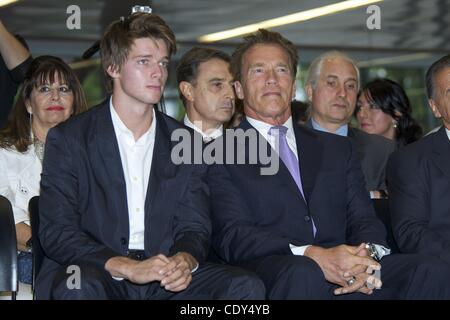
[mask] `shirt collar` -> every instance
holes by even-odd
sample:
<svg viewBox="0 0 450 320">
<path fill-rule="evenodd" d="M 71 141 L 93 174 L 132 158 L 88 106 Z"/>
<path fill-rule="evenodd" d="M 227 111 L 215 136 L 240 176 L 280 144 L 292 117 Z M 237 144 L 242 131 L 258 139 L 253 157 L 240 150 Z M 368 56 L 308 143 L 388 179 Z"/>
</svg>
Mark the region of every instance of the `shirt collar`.
<svg viewBox="0 0 450 320">
<path fill-rule="evenodd" d="M 335 134 L 342 136 L 348 136 L 348 125 L 346 124 L 337 129 L 334 133 Z M 312 127 L 316 130 L 318 130 L 324 132 L 329 132 L 329 133 L 331 132 L 320 125 L 311 117 L 311 121 Z"/>
<path fill-rule="evenodd" d="M 132 131 L 128 129 L 119 116 L 113 106 L 112 99 L 111 95 L 110 102 L 110 109 L 113 125 L 117 139 L 122 135 L 126 135 L 130 136 L 134 138 Z M 157 119 L 156 118 L 156 114 L 154 108 L 152 108 L 153 112 L 153 117 L 152 122 L 148 131 L 142 135 L 136 143 L 139 144 L 143 144 L 147 143 L 149 139 L 155 136 L 156 124 Z"/>
<path fill-rule="evenodd" d="M 219 128 L 207 130 L 207 132 L 202 132 L 195 124 L 191 122 L 187 115 L 188 114 L 185 114 L 184 119 L 184 124 L 189 127 L 193 129 L 197 132 L 201 134 L 204 139 L 215 139 L 223 135 L 223 126 L 222 124 Z"/>
<path fill-rule="evenodd" d="M 268 139 L 268 135 L 269 129 L 273 127 L 273 125 L 250 117 L 246 116 L 247 121 L 267 140 Z M 288 139 L 290 138 L 294 138 L 295 140 L 295 135 L 294 133 L 292 117 L 290 116 L 283 125 L 284 126 L 288 128 L 287 133 L 286 135 Z"/>
<path fill-rule="evenodd" d="M 450 141 L 450 130 L 446 128 L 445 128 L 447 135 Z"/>
</svg>

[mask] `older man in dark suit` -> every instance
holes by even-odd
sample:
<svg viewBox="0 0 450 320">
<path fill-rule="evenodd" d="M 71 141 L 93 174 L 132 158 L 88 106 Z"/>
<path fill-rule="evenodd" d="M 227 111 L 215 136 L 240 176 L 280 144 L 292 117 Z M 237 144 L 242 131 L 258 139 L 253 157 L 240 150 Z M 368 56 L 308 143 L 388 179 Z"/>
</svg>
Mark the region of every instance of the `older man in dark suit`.
<svg viewBox="0 0 450 320">
<path fill-rule="evenodd" d="M 167 79 L 169 60 L 176 47 L 173 33 L 161 18 L 153 14 L 137 13 L 122 21 L 113 22 L 101 41 L 102 62 L 113 88 L 112 97 L 97 107 L 52 130 L 48 135 L 41 184 L 40 214 L 41 220 L 39 234 L 46 256 L 37 279 L 37 298 L 77 299 L 259 299 L 264 297 L 264 285 L 255 275 L 241 269 L 204 263 L 209 249 L 211 225 L 209 214 L 208 190 L 204 178 L 205 166 L 185 164 L 177 166 L 171 161 L 171 133 L 183 127 L 175 120 L 158 112 L 155 108 L 161 97 Z"/>
<path fill-rule="evenodd" d="M 232 57 L 237 97 L 244 100 L 245 118 L 238 128 L 212 144 L 225 144 L 225 164 L 211 165 L 208 176 L 211 194 L 213 229 L 213 243 L 216 253 L 224 260 L 253 270 L 263 279 L 269 299 L 330 299 L 337 295 L 348 298 L 365 298 L 372 294 L 373 298 L 450 298 L 450 278 L 441 275 L 450 269 L 437 259 L 416 255 L 390 255 L 384 241 L 385 229 L 376 217 L 365 188 L 359 160 L 353 145 L 348 139 L 335 135 L 316 131 L 293 123 L 291 115 L 290 103 L 295 94 L 295 79 L 298 58 L 295 46 L 279 34 L 261 29 L 257 33 L 247 36 L 242 44 L 238 46 Z M 381 267 L 383 287 L 380 291 L 373 289 L 382 287 L 381 281 L 371 273 Z M 351 90 L 357 91 L 356 79 L 352 79 Z M 270 155 L 271 162 L 263 161 L 266 150 Z M 237 162 L 235 158 L 246 161 Z"/>
<path fill-rule="evenodd" d="M 443 126 L 439 130 L 404 148 L 393 154 L 388 164 L 389 202 L 394 235 L 401 251 L 411 253 L 422 253 L 433 254 L 450 264 L 450 55 L 446 55 L 434 63 L 429 69 L 426 75 L 427 94 L 432 112 L 438 118 L 442 118 Z"/>
<path fill-rule="evenodd" d="M 348 125 L 354 113 L 360 83 L 359 70 L 353 60 L 343 53 L 338 51 L 329 51 L 316 58 L 311 64 L 307 76 L 305 89 L 310 102 L 310 118 L 308 125 L 317 130 L 328 132 L 343 136 L 348 136 L 355 145 L 365 179 L 367 191 L 371 191 L 375 197 L 380 190 L 385 191 L 387 187 L 385 181 L 385 169 L 389 156 L 396 148 L 395 143 L 381 136 L 368 134 L 356 128 L 352 128 Z"/>
</svg>

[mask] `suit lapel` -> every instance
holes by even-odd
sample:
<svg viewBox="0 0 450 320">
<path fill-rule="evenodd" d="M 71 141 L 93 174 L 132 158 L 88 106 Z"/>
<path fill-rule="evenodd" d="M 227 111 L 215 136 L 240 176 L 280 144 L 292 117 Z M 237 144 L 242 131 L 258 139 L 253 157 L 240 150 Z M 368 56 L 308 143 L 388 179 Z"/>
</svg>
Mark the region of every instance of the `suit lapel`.
<svg viewBox="0 0 450 320">
<path fill-rule="evenodd" d="M 434 135 L 433 142 L 433 161 L 448 178 L 450 178 L 450 140 L 449 140 L 444 126 Z"/>
<path fill-rule="evenodd" d="M 305 129 L 298 125 L 294 124 L 294 131 L 296 139 L 297 151 L 299 157 L 299 161 L 303 190 L 307 201 L 310 199 L 312 191 L 314 187 L 318 171 L 319 171 L 322 157 L 322 146 L 313 132 Z"/>
<path fill-rule="evenodd" d="M 112 121 L 109 103 L 109 99 L 107 99 L 100 108 L 97 121 L 95 140 L 95 146 L 98 150 L 101 161 L 102 168 L 98 170 L 106 170 L 107 174 L 107 181 L 110 181 L 108 193 L 110 194 L 110 198 L 115 204 L 118 216 L 121 217 L 120 221 L 126 225 L 125 230 L 129 230 L 128 210 L 126 192 L 126 187 L 118 144 Z"/>
<path fill-rule="evenodd" d="M 157 239 L 156 232 L 161 231 L 150 227 L 152 226 L 165 225 L 167 224 L 162 219 L 169 218 L 161 213 L 164 208 L 159 208 L 158 205 L 167 205 L 162 201 L 157 201 L 160 199 L 166 194 L 167 185 L 170 179 L 176 176 L 178 167 L 170 160 L 171 146 L 170 134 L 163 116 L 159 112 L 155 110 L 156 120 L 156 126 L 155 143 L 153 151 L 152 163 L 150 173 L 145 202 L 145 207 L 146 243 L 150 247 L 145 247 L 152 252 L 158 248 L 153 248 L 152 243 L 156 243 L 147 238 L 148 233 L 147 226 L 152 230 L 152 239 Z"/>
<path fill-rule="evenodd" d="M 281 180 L 287 185 L 289 189 L 302 199 L 304 199 L 295 181 L 290 173 L 288 169 L 279 157 L 279 168 L 278 172 L 274 177 Z M 259 148 L 267 148 L 267 154 L 270 158 L 272 152 L 276 152 L 264 138 L 260 135 L 258 135 L 258 169 L 265 167 L 270 165 L 262 165 L 259 159 Z M 239 127 L 245 131 L 249 129 L 255 130 L 245 118 Z M 246 161 L 248 161 L 248 152 L 251 148 L 250 149 L 247 142 L 246 145 Z M 305 189 L 303 178 L 303 172 L 301 175 L 303 187 L 305 194 L 306 199 L 308 199 Z M 297 135 L 296 134 L 297 145 L 297 149 L 299 152 L 299 144 Z M 260 141 L 262 142 L 260 145 Z"/>
</svg>

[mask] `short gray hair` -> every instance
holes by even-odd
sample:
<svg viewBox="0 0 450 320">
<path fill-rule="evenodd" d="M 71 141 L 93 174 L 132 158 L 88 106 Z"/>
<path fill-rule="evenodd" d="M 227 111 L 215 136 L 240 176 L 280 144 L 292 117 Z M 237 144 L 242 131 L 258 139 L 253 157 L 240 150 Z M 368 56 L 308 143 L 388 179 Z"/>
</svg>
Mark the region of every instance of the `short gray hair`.
<svg viewBox="0 0 450 320">
<path fill-rule="evenodd" d="M 357 86 L 358 92 L 360 87 L 360 73 L 358 68 L 354 60 L 344 53 L 336 50 L 325 52 L 325 53 L 314 59 L 309 68 L 308 71 L 305 85 L 310 84 L 314 90 L 316 87 L 318 78 L 319 78 L 323 64 L 325 60 L 333 60 L 339 58 L 347 61 L 352 64 L 356 72 L 357 76 Z"/>
</svg>

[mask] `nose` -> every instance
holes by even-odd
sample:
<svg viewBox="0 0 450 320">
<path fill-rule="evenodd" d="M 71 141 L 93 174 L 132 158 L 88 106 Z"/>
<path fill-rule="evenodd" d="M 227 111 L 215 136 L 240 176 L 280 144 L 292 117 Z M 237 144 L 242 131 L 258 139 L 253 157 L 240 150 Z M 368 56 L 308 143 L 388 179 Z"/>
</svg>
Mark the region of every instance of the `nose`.
<svg viewBox="0 0 450 320">
<path fill-rule="evenodd" d="M 357 116 L 358 118 L 362 119 L 366 119 L 368 116 L 368 111 L 366 107 L 365 106 L 361 106 L 358 111 Z"/>
<path fill-rule="evenodd" d="M 234 86 L 233 84 L 227 84 L 226 86 L 225 84 L 224 95 L 225 98 L 234 99 L 235 95 Z"/>
<path fill-rule="evenodd" d="M 271 69 L 270 68 L 267 72 L 267 78 L 266 83 L 269 84 L 276 84 L 277 82 L 277 80 L 275 70 Z"/>
<path fill-rule="evenodd" d="M 54 101 L 58 100 L 60 97 L 60 93 L 59 88 L 53 88 L 51 91 L 51 99 Z"/>
<path fill-rule="evenodd" d="M 345 98 L 347 94 L 345 86 L 345 84 L 340 84 L 338 87 L 338 96 L 342 98 Z"/>
<path fill-rule="evenodd" d="M 157 62 L 153 68 L 152 67 L 151 74 L 152 78 L 161 78 L 163 74 L 164 70 L 162 69 L 165 68 L 158 63 Z"/>
</svg>

